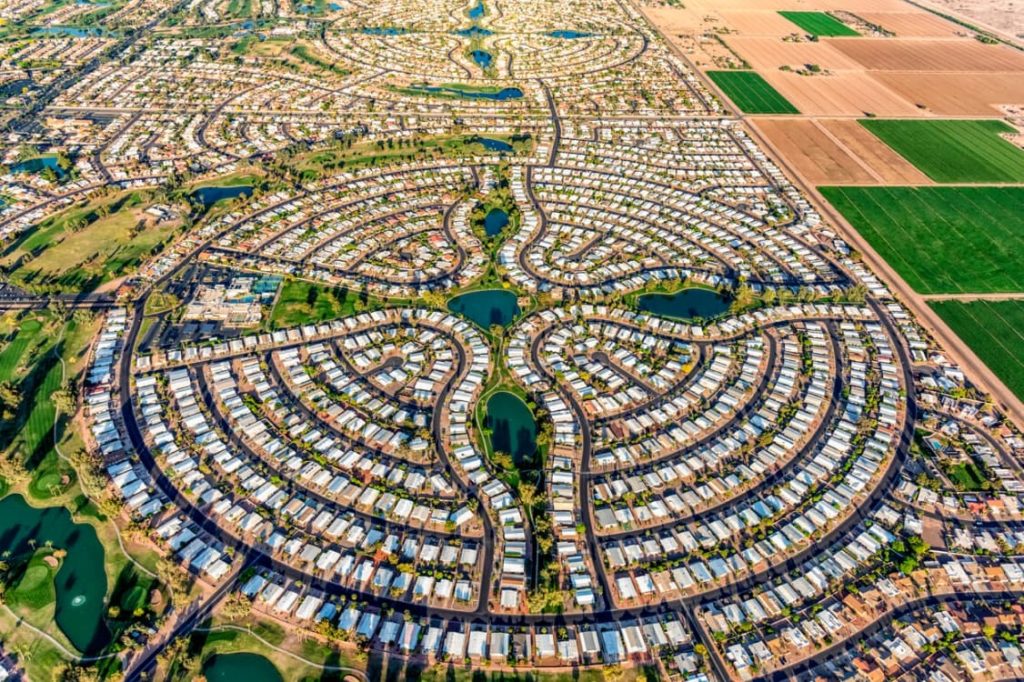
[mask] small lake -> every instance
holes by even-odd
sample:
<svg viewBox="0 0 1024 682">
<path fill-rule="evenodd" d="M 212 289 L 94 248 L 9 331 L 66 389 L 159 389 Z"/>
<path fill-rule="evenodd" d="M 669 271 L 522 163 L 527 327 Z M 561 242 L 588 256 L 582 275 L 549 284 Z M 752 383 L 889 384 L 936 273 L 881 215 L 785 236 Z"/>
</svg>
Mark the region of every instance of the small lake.
<svg viewBox="0 0 1024 682">
<path fill-rule="evenodd" d="M 242 679 L 248 682 L 283 682 L 283 677 L 270 660 L 258 654 L 242 652 L 244 653 L 215 654 L 203 665 L 203 674 L 209 682 L 235 682 Z"/>
<path fill-rule="evenodd" d="M 508 225 L 509 221 L 507 212 L 500 208 L 492 208 L 486 215 L 484 219 L 484 230 L 486 235 L 491 237 L 499 235 L 504 228 Z"/>
<path fill-rule="evenodd" d="M 42 171 L 47 168 L 52 169 L 57 176 L 64 176 L 64 171 L 60 167 L 56 156 L 43 156 L 24 160 L 11 165 L 10 169 L 12 173 L 37 173 Z"/>
<path fill-rule="evenodd" d="M 250 185 L 234 185 L 232 186 L 216 186 L 200 187 L 193 191 L 192 195 L 200 201 L 205 209 L 220 201 L 227 199 L 233 199 L 240 196 L 251 196 L 254 188 Z"/>
<path fill-rule="evenodd" d="M 492 138 L 478 137 L 474 137 L 471 141 L 481 144 L 486 149 L 490 151 L 509 152 L 514 150 L 513 146 L 505 141 Z"/>
<path fill-rule="evenodd" d="M 477 4 L 469 10 L 468 15 L 470 19 L 475 20 L 481 18 L 485 13 L 485 8 L 482 0 L 478 0 Z"/>
<path fill-rule="evenodd" d="M 87 655 L 94 655 L 100 652 L 109 644 L 111 636 L 104 620 L 107 585 L 103 548 L 92 525 L 74 523 L 69 511 L 64 507 L 33 508 L 19 495 L 11 495 L 0 501 L 0 547 L 14 556 L 27 556 L 33 552 L 32 540 L 39 549 L 51 541 L 53 549 L 64 549 L 67 553 L 54 579 L 56 601 L 55 622 L 76 649 Z"/>
<path fill-rule="evenodd" d="M 500 289 L 467 292 L 450 300 L 448 304 L 449 311 L 463 315 L 484 329 L 488 329 L 495 324 L 506 326 L 512 322 L 520 311 L 515 293 Z"/>
<path fill-rule="evenodd" d="M 505 391 L 498 391 L 489 398 L 486 407 L 486 425 L 491 431 L 490 441 L 492 450 L 510 454 L 517 467 L 531 467 L 535 462 L 537 446 L 536 444 L 537 425 L 533 415 L 526 404 L 515 394 Z"/>
<path fill-rule="evenodd" d="M 590 37 L 594 34 L 585 32 L 570 30 L 557 30 L 547 34 L 552 37 L 563 39 L 574 39 Z"/>
<path fill-rule="evenodd" d="M 672 294 L 658 293 L 643 294 L 638 297 L 637 306 L 641 311 L 663 316 L 686 320 L 690 320 L 698 317 L 707 320 L 728 312 L 731 301 L 728 297 L 724 296 L 713 290 L 695 287 L 688 287 Z"/>
<path fill-rule="evenodd" d="M 485 70 L 491 66 L 493 59 L 491 54 L 484 50 L 472 50 L 471 56 L 475 63 Z"/>
</svg>

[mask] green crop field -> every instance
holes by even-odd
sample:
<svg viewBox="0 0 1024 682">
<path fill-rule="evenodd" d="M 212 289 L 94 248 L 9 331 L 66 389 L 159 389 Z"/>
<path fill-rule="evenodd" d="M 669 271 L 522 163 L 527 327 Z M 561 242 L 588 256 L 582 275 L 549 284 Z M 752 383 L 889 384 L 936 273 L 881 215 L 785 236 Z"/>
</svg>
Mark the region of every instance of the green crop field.
<svg viewBox="0 0 1024 682">
<path fill-rule="evenodd" d="M 923 294 L 1013 292 L 1024 292 L 1024 187 L 824 187 L 821 192 L 878 252 L 915 290 Z"/>
<path fill-rule="evenodd" d="M 837 19 L 823 12 L 805 11 L 780 11 L 779 14 L 802 29 L 809 34 L 821 37 L 838 37 L 859 36 L 857 32 Z"/>
<path fill-rule="evenodd" d="M 1013 128 L 1000 120 L 903 120 L 866 119 L 859 121 L 862 125 L 936 182 L 959 183 L 1024 183 L 1024 151 L 1001 137 L 1001 133 L 1013 132 Z"/>
<path fill-rule="evenodd" d="M 936 301 L 929 303 L 935 311 L 968 345 L 989 368 L 1019 397 L 1024 399 L 1024 354 L 1020 353 L 1024 345 L 1024 300 L 1007 300 L 1003 301 Z"/>
<path fill-rule="evenodd" d="M 706 73 L 715 83 L 735 104 L 743 112 L 749 114 L 795 114 L 800 112 L 761 76 L 753 71 L 707 71 Z"/>
</svg>

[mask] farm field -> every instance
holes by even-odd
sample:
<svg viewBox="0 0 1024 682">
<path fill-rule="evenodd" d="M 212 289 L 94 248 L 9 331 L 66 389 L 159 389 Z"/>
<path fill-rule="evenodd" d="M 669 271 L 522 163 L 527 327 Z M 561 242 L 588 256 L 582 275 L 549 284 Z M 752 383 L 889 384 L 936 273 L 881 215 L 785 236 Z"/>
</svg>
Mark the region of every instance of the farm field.
<svg viewBox="0 0 1024 682">
<path fill-rule="evenodd" d="M 996 120 L 966 120 L 922 121 L 864 119 L 861 124 L 936 182 L 991 183 L 1011 183 L 1024 182 L 1024 151 L 1000 137 L 1000 133 L 1013 132 L 1013 128 L 1004 122 Z"/>
<path fill-rule="evenodd" d="M 994 72 L 1008 72 L 1024 70 L 1024 53 L 1003 45 L 984 44 L 975 40 L 916 39 L 912 40 L 874 39 L 864 38 L 860 40 L 833 41 L 830 45 L 868 70 L 873 71 Z"/>
<path fill-rule="evenodd" d="M 953 24 L 929 13 L 921 12 L 857 12 L 858 16 L 868 22 L 878 25 L 895 34 L 897 38 L 908 37 L 955 37 L 958 28 Z"/>
<path fill-rule="evenodd" d="M 708 71 L 707 74 L 744 113 L 753 114 L 778 114 L 799 113 L 797 109 L 780 94 L 758 74 L 752 71 Z"/>
<path fill-rule="evenodd" d="M 1019 210 L 1024 203 L 1024 187 L 822 187 L 822 194 L 915 290 L 923 294 L 1024 292 L 1024 214 Z"/>
<path fill-rule="evenodd" d="M 930 182 L 928 178 L 853 120 L 829 119 L 779 119 L 761 118 L 752 123 L 811 185 L 848 184 L 867 185 L 900 184 L 926 184 Z"/>
<path fill-rule="evenodd" d="M 999 107 L 1007 103 L 1024 101 L 1024 73 L 1011 74 L 976 72 L 970 73 L 903 72 L 889 71 L 872 73 L 872 77 L 890 90 L 923 107 L 927 111 L 939 116 L 992 116 L 1001 117 L 1003 113 Z"/>
<path fill-rule="evenodd" d="M 1006 300 L 1002 301 L 934 301 L 929 304 L 935 311 L 952 329 L 1018 397 L 1024 399 L 1024 356 L 1020 352 L 1024 345 L 1024 300 Z"/>
<path fill-rule="evenodd" d="M 856 31 L 825 12 L 801 11 L 782 11 L 778 13 L 811 35 L 822 37 L 846 37 L 859 35 Z"/>
</svg>

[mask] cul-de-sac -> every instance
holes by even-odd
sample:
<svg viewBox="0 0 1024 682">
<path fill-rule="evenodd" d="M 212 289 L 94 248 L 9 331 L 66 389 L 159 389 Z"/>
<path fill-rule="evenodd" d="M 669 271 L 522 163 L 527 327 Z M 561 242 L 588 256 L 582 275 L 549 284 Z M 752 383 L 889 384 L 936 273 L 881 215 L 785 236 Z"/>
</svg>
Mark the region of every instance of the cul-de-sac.
<svg viewBox="0 0 1024 682">
<path fill-rule="evenodd" d="M 750 680 L 955 682 L 1024 679 L 1024 5 L 1001 0 L 0 0 L 0 681 L 737 682 Z"/>
</svg>

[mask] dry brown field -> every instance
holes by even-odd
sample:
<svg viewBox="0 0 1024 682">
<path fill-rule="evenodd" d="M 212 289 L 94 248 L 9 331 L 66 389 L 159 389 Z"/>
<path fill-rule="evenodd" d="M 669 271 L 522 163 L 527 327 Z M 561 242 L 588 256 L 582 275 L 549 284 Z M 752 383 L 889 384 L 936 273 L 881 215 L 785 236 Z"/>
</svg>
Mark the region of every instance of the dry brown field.
<svg viewBox="0 0 1024 682">
<path fill-rule="evenodd" d="M 760 118 L 751 123 L 772 146 L 776 153 L 787 159 L 792 168 L 808 183 L 812 185 L 872 184 L 879 180 L 854 159 L 820 128 L 815 121 L 808 119 L 782 119 Z"/>
<path fill-rule="evenodd" d="M 953 37 L 964 30 L 954 24 L 933 15 L 918 11 L 919 12 L 856 12 L 857 16 L 867 21 L 880 26 L 895 34 L 896 38 L 913 37 L 933 37 L 940 38 Z"/>
<path fill-rule="evenodd" d="M 842 70 L 861 70 L 861 66 L 855 59 L 845 55 L 841 50 L 837 49 L 836 43 L 846 41 L 786 42 L 774 37 L 754 37 L 729 35 L 724 37 L 725 41 L 750 62 L 753 68 L 759 71 L 765 76 L 772 71 L 776 71 L 782 66 L 789 66 L 796 69 L 812 63 L 833 71 Z"/>
<path fill-rule="evenodd" d="M 966 74 L 886 72 L 873 74 L 875 79 L 916 104 L 923 104 L 931 113 L 941 116 L 1001 116 L 1000 106 L 1024 103 L 1024 73 L 1014 75 L 986 73 L 972 73 Z"/>
<path fill-rule="evenodd" d="M 761 74 L 803 114 L 813 116 L 838 116 L 859 117 L 867 115 L 902 117 L 921 115 L 921 111 L 911 102 L 881 84 L 867 73 L 848 71 L 827 75 L 805 76 L 777 71 Z"/>
<path fill-rule="evenodd" d="M 1024 72 L 1024 53 L 1004 45 L 985 44 L 972 39 L 930 40 L 912 40 L 860 38 L 828 41 L 836 50 L 856 61 L 866 70 L 879 71 L 938 71 L 961 72 Z"/>
<path fill-rule="evenodd" d="M 773 10 L 763 11 L 730 10 L 722 9 L 717 13 L 729 28 L 734 30 L 743 36 L 766 36 L 781 37 L 799 32 L 798 27 Z M 729 41 L 729 36 L 724 37 Z"/>
<path fill-rule="evenodd" d="M 752 124 L 804 179 L 811 185 L 842 185 L 931 184 L 930 180 L 852 119 L 794 119 L 764 117 L 752 120 Z"/>
<path fill-rule="evenodd" d="M 854 119 L 822 119 L 817 122 L 850 153 L 859 159 L 887 184 L 933 184 L 930 179 L 870 132 Z"/>
</svg>

